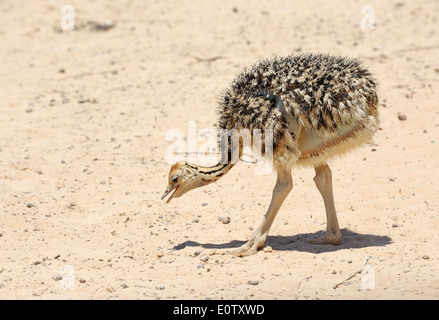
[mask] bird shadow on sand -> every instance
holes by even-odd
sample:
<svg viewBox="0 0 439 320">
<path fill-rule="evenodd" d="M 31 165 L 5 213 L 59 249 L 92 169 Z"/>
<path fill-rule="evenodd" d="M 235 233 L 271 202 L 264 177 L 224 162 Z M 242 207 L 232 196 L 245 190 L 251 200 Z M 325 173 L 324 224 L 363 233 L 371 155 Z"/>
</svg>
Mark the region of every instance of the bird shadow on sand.
<svg viewBox="0 0 439 320">
<path fill-rule="evenodd" d="M 310 240 L 315 240 L 324 236 L 324 231 L 321 231 L 313 233 L 304 233 L 291 236 L 268 236 L 264 246 L 270 246 L 277 251 L 294 251 L 314 253 L 319 253 L 330 252 L 353 248 L 360 248 L 386 246 L 392 242 L 391 238 L 387 236 L 374 235 L 370 234 L 362 234 L 354 232 L 348 229 L 341 229 L 342 239 L 339 245 L 322 245 L 309 243 Z M 187 247 L 200 247 L 207 249 L 232 249 L 242 245 L 247 241 L 235 240 L 225 243 L 197 243 L 199 242 L 189 240 L 174 246 L 174 250 L 181 250 Z"/>
</svg>

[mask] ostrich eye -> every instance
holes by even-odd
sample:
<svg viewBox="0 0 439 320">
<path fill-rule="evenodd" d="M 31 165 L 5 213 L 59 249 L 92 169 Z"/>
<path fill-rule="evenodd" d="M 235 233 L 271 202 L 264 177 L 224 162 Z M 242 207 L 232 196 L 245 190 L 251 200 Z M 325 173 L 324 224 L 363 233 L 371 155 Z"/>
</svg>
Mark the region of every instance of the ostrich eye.
<svg viewBox="0 0 439 320">
<path fill-rule="evenodd" d="M 173 183 L 177 183 L 179 178 L 178 176 L 174 176 L 173 178 L 172 176 L 171 182 Z"/>
</svg>

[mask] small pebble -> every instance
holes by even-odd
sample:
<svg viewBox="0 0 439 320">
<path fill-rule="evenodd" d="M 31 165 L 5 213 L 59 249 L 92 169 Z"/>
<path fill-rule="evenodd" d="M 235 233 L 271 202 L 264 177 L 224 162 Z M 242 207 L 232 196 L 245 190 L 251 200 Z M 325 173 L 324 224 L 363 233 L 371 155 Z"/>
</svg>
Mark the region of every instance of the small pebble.
<svg viewBox="0 0 439 320">
<path fill-rule="evenodd" d="M 201 254 L 201 251 L 195 251 L 194 254 L 194 256 L 197 256 Z"/>
<path fill-rule="evenodd" d="M 428 255 L 424 255 L 421 257 L 425 260 L 428 260 L 429 258 L 429 256 Z"/>
<path fill-rule="evenodd" d="M 207 203 L 202 203 L 202 206 L 207 206 L 209 204 Z"/>
<path fill-rule="evenodd" d="M 258 285 L 259 283 L 259 281 L 257 280 L 248 280 L 247 284 L 252 285 Z"/>
<path fill-rule="evenodd" d="M 106 31 L 114 27 L 115 27 L 116 23 L 112 21 L 107 19 L 103 19 L 105 20 L 95 21 L 89 21 L 90 26 L 91 30 L 100 31 Z"/>
<path fill-rule="evenodd" d="M 202 264 L 198 264 L 197 267 L 198 269 L 203 268 L 204 268 L 204 265 Z"/>
<path fill-rule="evenodd" d="M 271 246 L 267 246 L 263 248 L 263 251 L 267 253 L 268 252 L 272 252 L 272 247 Z"/>
<path fill-rule="evenodd" d="M 221 220 L 223 224 L 227 224 L 230 223 L 231 220 L 230 217 L 225 217 L 227 218 L 222 218 L 222 220 Z"/>
<path fill-rule="evenodd" d="M 405 121 L 407 118 L 405 114 L 398 114 L 398 119 L 401 121 Z"/>
<path fill-rule="evenodd" d="M 31 203 L 28 203 L 26 204 L 27 208 L 31 208 L 35 206 Z"/>
<path fill-rule="evenodd" d="M 162 252 L 158 252 L 157 255 L 158 259 L 159 258 L 163 257 L 163 253 Z"/>
<path fill-rule="evenodd" d="M 393 223 L 392 226 L 394 228 L 398 227 L 399 226 L 395 223 Z"/>
<path fill-rule="evenodd" d="M 202 262 L 207 262 L 209 260 L 209 256 L 205 255 L 203 256 L 201 256 L 200 259 Z"/>
<path fill-rule="evenodd" d="M 196 218 L 191 222 L 195 223 L 199 223 L 200 220 L 197 218 Z"/>
<path fill-rule="evenodd" d="M 81 278 L 79 280 L 80 283 L 84 283 L 87 281 L 85 279 Z"/>
<path fill-rule="evenodd" d="M 82 99 L 78 99 L 77 102 L 81 104 L 85 103 L 90 101 L 90 99 L 86 98 L 80 98 Z"/>
<path fill-rule="evenodd" d="M 54 280 L 57 281 L 59 281 L 63 279 L 63 277 L 59 275 L 57 275 Z"/>
<path fill-rule="evenodd" d="M 166 287 L 162 285 L 156 288 L 159 290 L 164 290 L 165 288 Z"/>
</svg>

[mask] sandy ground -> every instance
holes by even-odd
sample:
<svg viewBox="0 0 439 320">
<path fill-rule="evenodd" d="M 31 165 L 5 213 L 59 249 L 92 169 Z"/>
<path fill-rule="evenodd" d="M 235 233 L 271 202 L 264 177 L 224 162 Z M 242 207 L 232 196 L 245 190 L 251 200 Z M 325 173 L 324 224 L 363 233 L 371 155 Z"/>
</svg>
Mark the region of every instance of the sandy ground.
<svg viewBox="0 0 439 320">
<path fill-rule="evenodd" d="M 405 299 L 439 299 L 439 177 L 438 173 L 439 119 L 439 3 L 435 1 L 269 1 L 124 1 L 69 1 L 75 10 L 76 31 L 60 28 L 62 1 L 14 1 L 0 2 L 0 299 Z M 275 220 L 264 250 L 251 257 L 239 258 L 223 253 L 243 243 L 260 223 L 268 205 L 276 175 L 257 176 L 251 163 L 242 162 L 215 184 L 194 191 L 166 205 L 159 199 L 165 188 L 170 167 L 164 155 L 171 142 L 164 140 L 168 130 L 178 129 L 187 134 L 188 121 L 196 121 L 197 131 L 214 126 L 217 96 L 242 68 L 261 58 L 296 52 L 325 52 L 361 58 L 379 80 L 381 124 L 373 142 L 340 159 L 332 160 L 336 205 L 344 239 L 338 246 L 308 244 L 308 240 L 321 236 L 326 224 L 323 203 L 313 181 L 313 169 L 293 169 L 294 187 Z M 375 29 L 363 28 L 365 4 L 375 11 Z M 368 255 L 365 271 L 343 282 L 363 265 Z M 225 225 L 217 217 L 231 217 Z"/>
</svg>

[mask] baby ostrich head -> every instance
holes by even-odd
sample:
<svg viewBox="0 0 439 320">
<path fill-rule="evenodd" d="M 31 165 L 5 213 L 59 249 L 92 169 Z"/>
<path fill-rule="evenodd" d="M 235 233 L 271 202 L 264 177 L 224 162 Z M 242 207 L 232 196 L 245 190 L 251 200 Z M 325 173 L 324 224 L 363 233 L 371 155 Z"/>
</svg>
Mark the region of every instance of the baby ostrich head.
<svg viewBox="0 0 439 320">
<path fill-rule="evenodd" d="M 211 167 L 207 167 L 199 166 L 185 162 L 176 162 L 171 168 L 168 179 L 168 185 L 164 193 L 161 198 L 163 200 L 169 193 L 173 192 L 166 203 L 169 203 L 174 197 L 177 198 L 189 191 L 196 188 L 215 182 L 226 173 L 228 172 L 233 165 L 230 161 L 224 164 L 220 163 Z"/>
<path fill-rule="evenodd" d="M 169 171 L 168 185 L 164 193 L 161 198 L 163 200 L 169 193 L 173 192 L 165 203 L 169 203 L 174 197 L 177 198 L 181 196 L 187 192 L 193 189 L 204 185 L 203 181 L 198 178 L 197 172 L 197 168 L 190 165 L 185 162 L 176 162 L 171 168 L 170 173 Z"/>
</svg>

